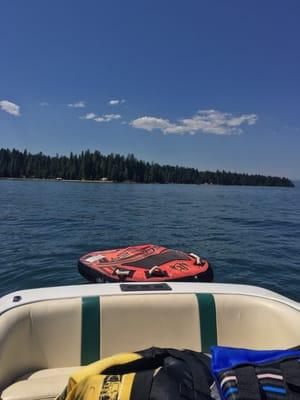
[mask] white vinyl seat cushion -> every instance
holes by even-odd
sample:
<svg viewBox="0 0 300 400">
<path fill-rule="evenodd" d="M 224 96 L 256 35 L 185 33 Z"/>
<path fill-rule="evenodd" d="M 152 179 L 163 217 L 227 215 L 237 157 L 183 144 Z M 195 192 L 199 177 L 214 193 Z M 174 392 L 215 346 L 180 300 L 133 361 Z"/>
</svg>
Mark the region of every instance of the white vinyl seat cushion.
<svg viewBox="0 0 300 400">
<path fill-rule="evenodd" d="M 279 349 L 293 347 L 300 344 L 300 321 L 298 309 L 276 300 L 252 295 L 197 293 L 173 293 L 169 293 L 115 295 L 111 296 L 96 296 L 42 301 L 14 308 L 0 316 L 0 394 L 1 400 L 52 400 L 62 392 L 70 376 L 76 368 L 117 353 L 137 351 L 154 346 L 159 347 L 187 348 L 196 351 L 209 352 L 212 345 L 228 346 L 255 349 Z"/>
<path fill-rule="evenodd" d="M 67 368 L 57 368 L 42 370 L 33 373 L 26 376 L 26 378 L 18 381 L 9 386 L 1 393 L 1 400 L 50 400 L 54 399 L 62 392 L 66 385 L 71 374 L 80 367 L 69 367 Z"/>
</svg>

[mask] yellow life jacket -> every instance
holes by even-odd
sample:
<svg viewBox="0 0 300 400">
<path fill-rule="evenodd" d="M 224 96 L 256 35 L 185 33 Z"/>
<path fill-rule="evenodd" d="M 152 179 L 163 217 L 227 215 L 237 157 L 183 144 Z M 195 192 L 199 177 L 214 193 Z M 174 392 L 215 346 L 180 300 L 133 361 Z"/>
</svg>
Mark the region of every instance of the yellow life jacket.
<svg viewBox="0 0 300 400">
<path fill-rule="evenodd" d="M 84 367 L 75 372 L 70 377 L 66 389 L 58 398 L 58 400 L 73 400 L 77 399 L 86 400 L 115 400 L 120 399 L 125 400 L 129 400 L 131 389 L 135 375 L 135 373 L 131 373 L 123 375 L 110 375 L 102 374 L 102 372 L 111 367 L 117 365 L 123 365 L 141 358 L 141 356 L 137 353 L 121 353 L 95 362 Z"/>
<path fill-rule="evenodd" d="M 81 368 L 70 377 L 67 386 L 63 392 L 56 400 L 160 400 L 168 398 L 174 400 L 184 397 L 187 400 L 208 400 L 209 388 L 213 380 L 209 370 L 209 358 L 203 354 L 190 351 L 182 351 L 171 349 L 152 348 L 138 353 L 122 353 L 103 359 Z"/>
</svg>

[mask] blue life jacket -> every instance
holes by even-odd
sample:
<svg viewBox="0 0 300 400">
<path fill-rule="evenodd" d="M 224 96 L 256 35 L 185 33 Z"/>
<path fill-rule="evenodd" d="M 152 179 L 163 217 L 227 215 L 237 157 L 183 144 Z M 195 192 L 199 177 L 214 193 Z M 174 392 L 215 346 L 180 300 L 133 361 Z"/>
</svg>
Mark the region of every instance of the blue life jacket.
<svg viewBox="0 0 300 400">
<path fill-rule="evenodd" d="M 269 400 L 300 400 L 300 348 L 296 348 L 285 350 L 272 350 L 262 351 L 216 346 L 212 346 L 212 369 L 222 400 Z"/>
</svg>

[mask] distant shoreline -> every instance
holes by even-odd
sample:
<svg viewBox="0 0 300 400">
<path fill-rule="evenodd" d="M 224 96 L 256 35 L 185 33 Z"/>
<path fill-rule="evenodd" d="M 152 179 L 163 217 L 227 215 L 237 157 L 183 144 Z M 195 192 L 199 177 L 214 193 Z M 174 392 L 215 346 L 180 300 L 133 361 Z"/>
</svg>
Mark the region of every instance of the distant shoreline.
<svg viewBox="0 0 300 400">
<path fill-rule="evenodd" d="M 37 178 L 31 177 L 33 178 L 23 177 L 25 178 L 17 177 L 0 177 L 0 180 L 4 180 L 23 181 L 43 181 L 58 182 L 56 183 L 62 182 L 66 182 L 85 183 L 99 183 L 103 184 L 112 183 L 118 183 L 118 182 L 110 180 L 88 180 L 80 179 L 82 180 L 76 179 L 68 179 L 58 178 L 60 179 L 54 178 Z M 135 182 L 125 182 L 128 183 L 137 183 Z"/>
<path fill-rule="evenodd" d="M 6 149 L 2 148 L 0 152 L 0 177 L 26 179 L 86 183 L 108 183 L 183 184 L 235 186 L 260 186 L 291 187 L 295 186 L 290 179 L 283 177 L 233 172 L 222 170 L 210 171 L 206 170 L 202 171 L 191 167 L 165 165 L 139 160 L 132 154 L 125 156 L 118 154 L 104 155 L 98 151 L 91 152 L 87 150 L 77 154 L 72 153 L 68 156 L 49 156 L 42 153 L 34 154 L 24 151 Z"/>
<path fill-rule="evenodd" d="M 187 185 L 206 186 L 210 186 L 233 187 L 263 187 L 272 188 L 270 187 L 279 188 L 294 188 L 291 186 L 286 186 L 264 185 L 246 185 L 230 184 L 224 185 L 226 184 L 204 183 L 174 183 L 170 182 L 160 183 L 150 183 L 130 181 L 123 181 L 121 182 L 109 180 L 87 180 L 83 179 L 79 180 L 80 179 L 45 178 L 23 177 L 25 178 L 17 177 L 0 177 L 0 181 L 2 180 L 15 181 L 29 181 L 54 182 L 59 183 L 63 182 L 70 183 L 84 183 L 89 184 L 93 183 L 100 184 L 136 184 L 140 185 L 142 184 L 149 185 L 147 184 L 168 185 Z"/>
</svg>

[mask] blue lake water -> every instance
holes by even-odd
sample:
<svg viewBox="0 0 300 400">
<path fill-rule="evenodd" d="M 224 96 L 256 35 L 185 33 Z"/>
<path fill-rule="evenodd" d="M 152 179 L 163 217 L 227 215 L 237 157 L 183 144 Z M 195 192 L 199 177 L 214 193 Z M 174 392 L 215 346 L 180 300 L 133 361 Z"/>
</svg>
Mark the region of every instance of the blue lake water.
<svg viewBox="0 0 300 400">
<path fill-rule="evenodd" d="M 77 273 L 77 259 L 83 254 L 90 251 L 146 243 L 159 244 L 195 253 L 208 258 L 214 267 L 216 281 L 259 285 L 276 291 L 300 301 L 300 187 L 293 188 L 235 187 L 183 185 L 101 184 L 37 181 L 16 181 L 0 180 L 0 295 L 19 289 L 58 285 L 84 283 L 86 281 Z"/>
</svg>

